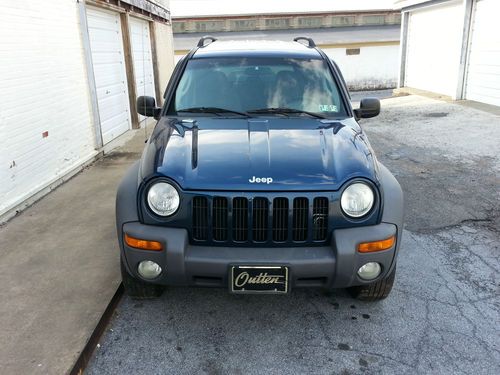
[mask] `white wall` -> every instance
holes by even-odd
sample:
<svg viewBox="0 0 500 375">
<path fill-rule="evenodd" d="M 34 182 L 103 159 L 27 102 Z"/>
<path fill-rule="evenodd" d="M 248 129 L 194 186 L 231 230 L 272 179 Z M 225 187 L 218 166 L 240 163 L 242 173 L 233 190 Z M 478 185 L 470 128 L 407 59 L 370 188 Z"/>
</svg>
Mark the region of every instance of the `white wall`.
<svg viewBox="0 0 500 375">
<path fill-rule="evenodd" d="M 435 6 L 428 7 L 410 12 L 408 30 L 405 76 L 405 86 L 446 95 L 456 99 L 462 43 L 464 12 L 464 3 L 460 0 Z"/>
<path fill-rule="evenodd" d="M 331 48 L 323 49 L 325 53 L 337 63 L 350 89 L 356 90 L 367 89 L 392 88 L 396 87 L 398 78 L 399 60 L 399 45 L 382 45 L 378 46 L 366 46 L 360 47 L 360 55 L 346 55 L 346 48 Z"/>
<path fill-rule="evenodd" d="M 46 0 L 42 1 L 20 0 L 0 3 L 0 204 L 1 215 L 95 155 L 93 128 L 82 44 L 79 25 L 78 3 L 74 1 Z M 49 132 L 44 139 L 43 132 Z"/>
</svg>

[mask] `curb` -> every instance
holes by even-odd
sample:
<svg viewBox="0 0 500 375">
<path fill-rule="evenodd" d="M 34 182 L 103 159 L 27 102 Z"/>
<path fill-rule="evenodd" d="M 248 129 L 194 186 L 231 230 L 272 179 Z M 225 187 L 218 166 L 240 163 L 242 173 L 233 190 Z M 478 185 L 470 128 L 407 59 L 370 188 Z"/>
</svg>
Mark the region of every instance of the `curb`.
<svg viewBox="0 0 500 375">
<path fill-rule="evenodd" d="M 124 288 L 121 282 L 119 286 L 98 322 L 90 337 L 69 373 L 71 375 L 79 375 L 83 374 L 95 350 L 99 341 L 106 329 L 124 293 Z"/>
</svg>

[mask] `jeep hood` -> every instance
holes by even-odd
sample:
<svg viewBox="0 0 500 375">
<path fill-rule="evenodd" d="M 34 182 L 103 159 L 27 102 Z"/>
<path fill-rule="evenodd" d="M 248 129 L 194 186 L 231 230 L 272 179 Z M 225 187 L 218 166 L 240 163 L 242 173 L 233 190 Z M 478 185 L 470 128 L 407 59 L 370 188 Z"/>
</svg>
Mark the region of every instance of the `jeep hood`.
<svg viewBox="0 0 500 375">
<path fill-rule="evenodd" d="M 276 190 L 312 191 L 317 190 L 338 190 L 344 182 L 355 177 L 364 177 L 376 182 L 376 161 L 365 135 L 357 123 L 352 119 L 337 121 L 306 118 L 217 118 L 197 117 L 190 120 L 162 118 L 155 127 L 142 156 L 140 176 L 143 180 L 159 175 L 168 177 L 178 183 L 183 190 L 269 191 Z"/>
</svg>

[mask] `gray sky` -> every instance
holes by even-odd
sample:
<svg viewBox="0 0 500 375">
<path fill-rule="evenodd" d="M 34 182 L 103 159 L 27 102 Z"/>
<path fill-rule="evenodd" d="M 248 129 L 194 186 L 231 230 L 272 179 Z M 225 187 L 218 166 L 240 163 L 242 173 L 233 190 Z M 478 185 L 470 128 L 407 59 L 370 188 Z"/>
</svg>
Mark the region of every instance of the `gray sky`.
<svg viewBox="0 0 500 375">
<path fill-rule="evenodd" d="M 394 0 L 170 0 L 172 16 L 177 17 L 213 15 L 257 14 L 262 13 L 295 13 L 340 11 L 393 9 L 394 5 Z"/>
</svg>

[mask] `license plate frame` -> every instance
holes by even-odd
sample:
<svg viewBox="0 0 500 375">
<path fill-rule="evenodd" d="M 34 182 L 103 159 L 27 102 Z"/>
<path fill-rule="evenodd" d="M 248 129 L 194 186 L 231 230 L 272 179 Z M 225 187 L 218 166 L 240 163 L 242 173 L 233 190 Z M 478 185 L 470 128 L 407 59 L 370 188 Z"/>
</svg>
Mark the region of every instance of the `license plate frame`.
<svg viewBox="0 0 500 375">
<path fill-rule="evenodd" d="M 284 265 L 231 265 L 229 272 L 229 289 L 231 293 L 238 294 L 285 294 L 289 293 L 289 267 Z"/>
</svg>

